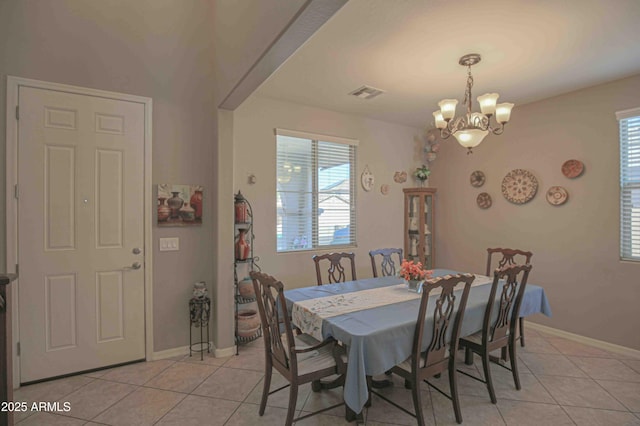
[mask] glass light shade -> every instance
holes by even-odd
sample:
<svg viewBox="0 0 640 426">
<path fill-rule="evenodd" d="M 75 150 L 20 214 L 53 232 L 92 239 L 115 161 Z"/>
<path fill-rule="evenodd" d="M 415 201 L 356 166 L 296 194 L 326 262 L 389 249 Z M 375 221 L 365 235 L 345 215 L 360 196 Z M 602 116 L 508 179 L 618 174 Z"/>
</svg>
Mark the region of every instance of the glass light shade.
<svg viewBox="0 0 640 426">
<path fill-rule="evenodd" d="M 479 103 L 482 114 L 487 115 L 492 115 L 495 113 L 497 100 L 499 98 L 499 94 L 495 93 L 488 93 L 478 97 L 477 100 Z"/>
<path fill-rule="evenodd" d="M 465 129 L 453 133 L 453 135 L 463 147 L 468 148 L 472 148 L 477 146 L 481 143 L 484 138 L 488 133 L 488 130 L 472 129 Z"/>
<path fill-rule="evenodd" d="M 496 121 L 502 124 L 509 122 L 511 111 L 514 105 L 513 103 L 501 103 L 503 104 L 498 104 L 496 107 Z"/>
<path fill-rule="evenodd" d="M 435 124 L 436 128 L 440 129 L 444 129 L 447 125 L 442 116 L 442 113 L 439 111 L 434 111 L 433 114 L 435 120 Z"/>
<path fill-rule="evenodd" d="M 443 99 L 437 104 L 440 108 L 441 113 L 444 120 L 451 120 L 455 116 L 455 112 L 458 101 L 455 99 Z"/>
</svg>

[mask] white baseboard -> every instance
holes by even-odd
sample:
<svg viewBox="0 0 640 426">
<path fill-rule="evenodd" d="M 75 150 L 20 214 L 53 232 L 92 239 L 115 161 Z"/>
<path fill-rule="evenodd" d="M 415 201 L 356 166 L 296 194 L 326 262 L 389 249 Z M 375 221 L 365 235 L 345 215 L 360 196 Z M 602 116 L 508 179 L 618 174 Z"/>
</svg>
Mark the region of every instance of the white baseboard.
<svg viewBox="0 0 640 426">
<path fill-rule="evenodd" d="M 219 348 L 214 348 L 214 356 L 217 358 L 228 357 L 236 354 L 236 348 L 237 347 L 234 346 L 230 347 L 217 349 Z"/>
<path fill-rule="evenodd" d="M 636 358 L 640 358 L 640 350 L 638 350 L 583 336 L 558 329 L 527 321 L 525 326 L 534 330 L 541 331 L 545 333 L 564 338 L 581 343 L 619 354 Z"/>
<path fill-rule="evenodd" d="M 161 351 L 153 352 L 150 359 L 146 359 L 149 361 L 152 361 L 170 358 L 180 356 L 189 355 L 189 345 L 186 346 L 178 347 Z"/>
<path fill-rule="evenodd" d="M 187 355 L 189 354 L 189 345 L 186 346 L 178 347 L 161 351 L 153 352 L 150 359 L 146 359 L 149 361 L 153 361 Z M 214 347 L 213 342 L 210 342 L 211 349 L 211 353 L 217 358 L 229 357 L 236 354 L 236 350 L 235 346 L 224 348 L 219 349 Z"/>
</svg>

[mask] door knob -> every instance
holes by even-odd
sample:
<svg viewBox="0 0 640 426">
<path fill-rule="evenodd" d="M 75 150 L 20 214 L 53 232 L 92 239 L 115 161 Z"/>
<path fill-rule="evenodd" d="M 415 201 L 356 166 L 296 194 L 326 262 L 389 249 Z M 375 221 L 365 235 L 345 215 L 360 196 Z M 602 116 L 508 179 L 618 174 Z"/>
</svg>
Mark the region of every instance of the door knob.
<svg viewBox="0 0 640 426">
<path fill-rule="evenodd" d="M 140 262 L 134 262 L 131 266 L 131 268 L 135 270 L 140 269 L 142 265 L 141 264 Z"/>
<path fill-rule="evenodd" d="M 137 247 L 136 247 L 132 249 L 132 253 L 137 255 L 141 253 L 141 249 Z"/>
</svg>

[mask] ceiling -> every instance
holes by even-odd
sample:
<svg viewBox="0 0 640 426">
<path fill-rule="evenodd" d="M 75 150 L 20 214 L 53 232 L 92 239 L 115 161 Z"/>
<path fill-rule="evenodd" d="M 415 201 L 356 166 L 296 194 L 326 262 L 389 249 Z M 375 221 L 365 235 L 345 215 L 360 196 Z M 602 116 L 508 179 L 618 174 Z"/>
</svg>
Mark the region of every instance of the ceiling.
<svg viewBox="0 0 640 426">
<path fill-rule="evenodd" d="M 640 73 L 640 0 L 629 0 L 350 0 L 268 79 L 255 91 L 259 95 L 419 127 L 433 123 L 432 112 L 438 109 L 437 102 L 444 98 L 456 98 L 462 102 L 466 80 L 466 68 L 458 65 L 458 59 L 466 53 L 479 53 L 483 60 L 472 68 L 475 84 L 473 90 L 474 110 L 479 110 L 475 97 L 487 92 L 500 92 L 499 102 L 515 102 L 514 115 L 520 105 Z M 383 90 L 384 94 L 368 101 L 347 95 L 365 84 Z"/>
</svg>

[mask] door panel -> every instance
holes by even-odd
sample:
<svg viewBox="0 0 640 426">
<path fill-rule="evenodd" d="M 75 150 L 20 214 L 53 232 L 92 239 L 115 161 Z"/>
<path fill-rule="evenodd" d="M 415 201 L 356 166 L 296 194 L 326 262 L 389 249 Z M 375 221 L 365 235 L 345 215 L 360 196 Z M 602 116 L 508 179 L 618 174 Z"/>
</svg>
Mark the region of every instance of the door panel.
<svg viewBox="0 0 640 426">
<path fill-rule="evenodd" d="M 20 112 L 18 152 L 18 179 L 21 194 L 18 203 L 19 261 L 20 265 L 19 308 L 21 383 L 144 358 L 144 253 L 135 255 L 132 248 L 144 246 L 143 188 L 144 166 L 144 104 L 28 87 L 19 87 Z M 143 265 L 138 270 L 130 267 L 135 261 Z"/>
</svg>

